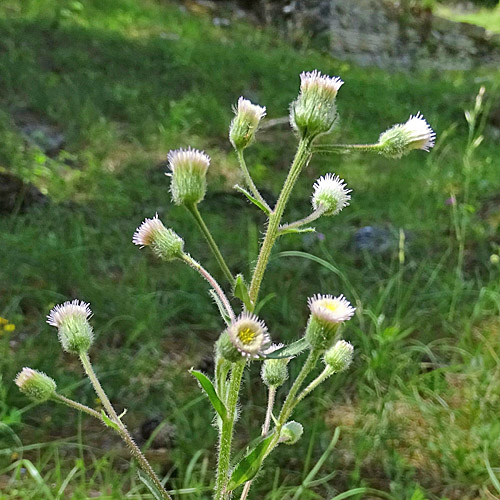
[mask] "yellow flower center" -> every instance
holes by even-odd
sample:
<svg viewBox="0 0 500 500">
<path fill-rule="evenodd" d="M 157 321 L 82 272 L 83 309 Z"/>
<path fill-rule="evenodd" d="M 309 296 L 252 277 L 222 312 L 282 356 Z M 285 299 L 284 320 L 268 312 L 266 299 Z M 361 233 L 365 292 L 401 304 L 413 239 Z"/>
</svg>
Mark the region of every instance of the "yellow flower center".
<svg viewBox="0 0 500 500">
<path fill-rule="evenodd" d="M 253 343 L 257 334 L 257 332 L 253 331 L 250 327 L 246 327 L 239 331 L 238 335 L 239 339 L 243 344 L 247 345 Z"/>
<path fill-rule="evenodd" d="M 329 310 L 335 312 L 338 308 L 339 304 L 337 302 L 331 301 L 327 301 L 322 304 L 323 306 L 324 307 Z"/>
</svg>

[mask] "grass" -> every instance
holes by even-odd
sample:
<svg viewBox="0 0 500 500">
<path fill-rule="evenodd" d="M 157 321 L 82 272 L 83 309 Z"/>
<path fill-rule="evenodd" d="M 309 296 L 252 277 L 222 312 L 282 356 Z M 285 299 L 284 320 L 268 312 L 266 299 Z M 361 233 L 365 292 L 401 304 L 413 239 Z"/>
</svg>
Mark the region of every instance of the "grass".
<svg viewBox="0 0 500 500">
<path fill-rule="evenodd" d="M 500 33 L 500 4 L 495 7 L 488 8 L 484 7 L 469 11 L 464 12 L 449 6 L 443 5 L 438 5 L 436 8 L 436 14 L 454 21 L 475 24 L 483 27 L 493 33 Z"/>
<path fill-rule="evenodd" d="M 353 189 L 352 206 L 335 218 L 317 222 L 317 228 L 326 238 L 291 236 L 280 241 L 263 287 L 261 313 L 274 338 L 287 342 L 300 335 L 307 316 L 306 298 L 316 292 L 345 293 L 359 311 L 346 335 L 356 346 L 354 369 L 330 382 L 327 389 L 293 415 L 306 429 L 301 443 L 278 452 L 252 491 L 255 498 L 326 498 L 354 489 L 351 498 L 377 498 L 369 487 L 397 499 L 494 499 L 500 441 L 498 359 L 500 297 L 499 268 L 489 256 L 499 253 L 498 150 L 493 128 L 484 121 L 484 141 L 465 163 L 469 130 L 462 111 L 471 108 L 480 85 L 486 86 L 486 107 L 498 101 L 499 71 L 394 73 L 363 69 L 308 48 L 291 48 L 274 33 L 234 20 L 229 27 L 215 27 L 207 14 L 167 1 L 62 2 L 54 0 L 5 0 L 0 7 L 0 166 L 38 185 L 51 202 L 0 218 L 0 315 L 16 325 L 16 331 L 0 336 L 0 417 L 3 424 L 0 436 L 0 499 L 35 498 L 149 498 L 119 444 L 86 419 L 46 404 L 33 409 L 10 382 L 22 366 L 32 366 L 53 375 L 63 392 L 94 407 L 98 404 L 76 361 L 61 353 L 57 340 L 43 318 L 54 304 L 77 296 L 92 303 L 97 339 L 91 354 L 104 385 L 119 408 L 127 407 L 127 424 L 139 436 L 141 425 L 153 418 L 164 420 L 173 431 L 163 447 L 151 450 L 155 466 L 181 498 L 209 498 L 216 432 L 206 424 L 213 418 L 187 369 L 195 365 L 209 371 L 206 360 L 222 327 L 204 283 L 178 263 L 166 266 L 138 251 L 129 241 L 136 226 L 156 211 L 185 238 L 187 250 L 218 276 L 218 270 L 187 214 L 170 204 L 164 161 L 169 149 L 190 145 L 205 149 L 212 157 L 207 198 L 200 208 L 233 269 L 248 274 L 257 254 L 262 217 L 229 188 L 240 179 L 236 159 L 226 138 L 232 105 L 241 94 L 267 107 L 270 119 L 286 116 L 288 105 L 297 93 L 299 72 L 316 68 L 344 79 L 338 102 L 342 122 L 331 141 L 372 142 L 382 130 L 420 110 L 438 132 L 438 144 L 430 156 L 418 151 L 400 161 L 357 155 L 315 158 L 300 181 L 286 217 L 291 221 L 307 214 L 312 183 L 321 174 L 335 170 Z M 296 142 L 287 127 L 263 130 L 247 161 L 269 200 L 277 195 Z M 255 436 L 263 417 L 264 392 L 253 382 L 259 371 L 255 366 L 245 383 L 237 446 L 241 447 Z M 49 124 L 66 136 L 63 150 L 49 156 L 24 138 L 19 128 L 25 120 Z M 389 249 L 378 255 L 354 250 L 353 233 L 362 226 L 381 227 L 393 235 Z M 341 426 L 340 440 L 313 480 L 308 477 L 330 442 L 336 426 Z M 451 195 L 458 204 L 446 204 Z"/>
</svg>

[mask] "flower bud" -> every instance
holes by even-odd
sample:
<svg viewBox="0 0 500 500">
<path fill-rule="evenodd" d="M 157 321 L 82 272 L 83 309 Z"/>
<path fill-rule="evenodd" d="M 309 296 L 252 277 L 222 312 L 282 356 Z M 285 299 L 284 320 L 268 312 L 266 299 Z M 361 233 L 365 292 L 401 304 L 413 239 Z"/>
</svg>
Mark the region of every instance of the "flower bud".
<svg viewBox="0 0 500 500">
<path fill-rule="evenodd" d="M 188 150 L 181 149 L 169 152 L 168 156 L 169 166 L 172 172 L 171 174 L 165 174 L 172 176 L 170 190 L 171 188 L 172 199 L 176 205 L 186 205 L 197 204 L 204 199 L 206 191 L 206 175 L 210 162 L 209 156 L 202 152 L 194 149 L 189 148 Z"/>
<path fill-rule="evenodd" d="M 52 397 L 56 390 L 56 382 L 44 373 L 30 368 L 25 367 L 15 378 L 15 382 L 21 392 L 35 402 L 42 402 L 46 401 Z"/>
<path fill-rule="evenodd" d="M 221 357 L 227 361 L 232 363 L 240 361 L 243 359 L 243 355 L 233 344 L 230 338 L 227 329 L 220 336 L 216 343 L 215 350 L 216 348 L 216 356 Z"/>
<path fill-rule="evenodd" d="M 350 365 L 352 361 L 353 357 L 353 346 L 348 341 L 340 340 L 335 343 L 335 345 L 326 351 L 324 355 L 324 361 L 327 366 L 330 367 L 333 372 L 338 373 L 346 370 Z"/>
<path fill-rule="evenodd" d="M 244 311 L 228 328 L 229 337 L 235 348 L 244 356 L 250 358 L 259 358 L 265 351 L 269 347 L 271 342 L 265 324 L 254 315 Z"/>
<path fill-rule="evenodd" d="M 307 301 L 311 312 L 306 329 L 305 337 L 311 347 L 315 350 L 324 350 L 329 348 L 334 341 L 341 323 L 351 318 L 355 310 L 345 298 L 344 296 L 334 297 L 331 295 L 315 295 Z"/>
<path fill-rule="evenodd" d="M 253 104 L 248 100 L 240 97 L 238 101 L 237 108 L 234 108 L 235 116 L 231 123 L 229 135 L 230 141 L 236 150 L 242 150 L 249 146 L 254 139 L 256 131 L 262 118 L 266 115 L 266 108 Z"/>
<path fill-rule="evenodd" d="M 385 156 L 393 158 L 399 158 L 408 153 L 414 149 L 420 149 L 427 151 L 434 146 L 436 134 L 419 111 L 415 116 L 411 116 L 406 123 L 395 125 L 380 135 L 377 147 L 378 151 Z"/>
<path fill-rule="evenodd" d="M 322 75 L 319 71 L 315 70 L 312 72 L 304 72 L 300 75 L 301 81 L 300 93 L 297 99 L 291 104 L 290 121 L 292 126 L 299 134 L 303 138 L 308 137 L 312 140 L 319 135 L 330 132 L 337 118 L 337 114 L 335 100 L 337 93 L 343 82 L 340 78 L 336 77 L 332 78 L 326 75 Z"/>
<path fill-rule="evenodd" d="M 288 378 L 288 372 L 287 365 L 290 359 L 291 358 L 281 358 L 279 359 L 267 359 L 263 362 L 261 372 L 261 377 L 265 385 L 269 387 L 281 387 Z M 265 352 L 267 354 L 283 347 L 283 344 L 274 344 Z"/>
<path fill-rule="evenodd" d="M 303 426 L 299 423 L 295 421 L 290 421 L 285 424 L 281 430 L 279 441 L 280 442 L 288 445 L 292 445 L 298 442 L 301 437 L 303 433 Z"/>
<path fill-rule="evenodd" d="M 78 354 L 88 351 L 93 341 L 93 329 L 87 320 L 92 316 L 92 312 L 88 304 L 82 301 L 74 300 L 71 302 L 68 301 L 60 305 L 55 306 L 47 317 L 47 323 L 58 328 L 58 338 L 64 350 L 69 353 Z"/>
<path fill-rule="evenodd" d="M 324 206 L 325 210 L 324 215 L 331 216 L 338 214 L 342 209 L 349 205 L 350 195 L 351 190 L 346 189 L 346 183 L 336 175 L 328 173 L 324 176 L 319 178 L 313 186 L 314 190 L 312 197 L 312 204 L 314 211 Z"/>
<path fill-rule="evenodd" d="M 155 254 L 163 260 L 169 261 L 177 258 L 181 258 L 183 254 L 184 242 L 181 237 L 176 234 L 173 230 L 167 229 L 159 219 L 157 213 L 153 219 L 145 219 L 143 223 L 137 228 L 133 236 L 133 243 L 141 247 L 150 246 Z"/>
</svg>

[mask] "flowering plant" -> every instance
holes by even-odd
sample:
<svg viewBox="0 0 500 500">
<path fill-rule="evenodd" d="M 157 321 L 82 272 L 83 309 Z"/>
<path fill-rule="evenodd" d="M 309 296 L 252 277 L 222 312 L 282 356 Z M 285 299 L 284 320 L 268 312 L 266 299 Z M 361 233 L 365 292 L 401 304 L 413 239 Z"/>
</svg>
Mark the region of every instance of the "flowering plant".
<svg viewBox="0 0 500 500">
<path fill-rule="evenodd" d="M 217 469 L 214 485 L 214 500 L 228 499 L 241 487 L 241 500 L 246 499 L 253 480 L 270 453 L 281 444 L 294 444 L 300 439 L 303 429 L 301 424 L 290 419 L 296 406 L 327 378 L 348 368 L 353 359 L 353 345 L 341 339 L 342 325 L 353 317 L 355 309 L 343 295 L 315 295 L 307 300 L 310 313 L 303 337 L 289 345 L 274 344 L 264 321 L 256 315 L 261 285 L 273 247 L 278 238 L 287 234 L 315 230 L 310 224 L 322 216 L 334 216 L 349 205 L 351 193 L 345 182 L 332 172 L 320 177 L 313 186 L 311 213 L 299 221 L 282 224 L 282 217 L 295 184 L 302 170 L 307 167 L 315 152 L 374 151 L 389 157 L 398 158 L 414 149 L 429 150 L 434 144 L 435 134 L 419 112 L 403 124 L 395 125 L 381 135 L 377 143 L 361 145 L 315 145 L 316 139 L 330 132 L 337 122 L 336 96 L 344 81 L 337 77 L 333 78 L 314 71 L 301 74 L 300 94 L 290 107 L 290 122 L 299 140 L 296 153 L 276 204 L 272 208 L 256 186 L 246 165 L 244 151 L 253 141 L 267 110 L 241 97 L 238 101 L 230 128 L 229 137 L 237 155 L 246 186 L 235 187 L 267 216 L 266 230 L 256 265 L 248 283 L 242 274 L 234 275 L 227 265 L 198 208 L 206 193 L 206 176 L 211 161 L 207 154 L 191 148 L 171 151 L 168 156 L 173 203 L 186 207 L 203 234 L 227 282 L 222 285 L 198 262 L 185 251 L 183 239 L 174 231 L 163 224 L 157 215 L 144 221 L 136 230 L 131 241 L 140 247 L 149 247 L 157 257 L 165 261 L 181 260 L 201 275 L 210 284 L 210 291 L 225 325 L 215 345 L 215 373 L 213 379 L 198 371 L 191 371 L 213 406 L 219 437 Z M 75 300 L 56 306 L 49 314 L 48 323 L 58 329 L 59 339 L 64 350 L 79 357 L 84 369 L 104 407 L 101 413 L 57 393 L 56 382 L 47 375 L 26 367 L 17 375 L 16 382 L 22 392 L 37 402 L 53 400 L 89 414 L 120 435 L 139 464 L 143 481 L 157 500 L 172 499 L 170 494 L 132 438 L 123 420 L 123 415 L 118 415 L 95 374 L 88 353 L 94 338 L 94 333 L 89 321 L 92 314 L 89 304 Z M 268 391 L 267 409 L 260 436 L 238 463 L 231 467 L 231 451 L 242 377 L 245 369 L 253 362 L 261 362 L 261 378 Z M 298 376 L 291 383 L 282 405 L 277 400 L 275 391 L 288 380 L 288 364 L 303 352 L 307 352 Z M 319 362 L 325 366 L 320 374 L 309 380 Z"/>
</svg>

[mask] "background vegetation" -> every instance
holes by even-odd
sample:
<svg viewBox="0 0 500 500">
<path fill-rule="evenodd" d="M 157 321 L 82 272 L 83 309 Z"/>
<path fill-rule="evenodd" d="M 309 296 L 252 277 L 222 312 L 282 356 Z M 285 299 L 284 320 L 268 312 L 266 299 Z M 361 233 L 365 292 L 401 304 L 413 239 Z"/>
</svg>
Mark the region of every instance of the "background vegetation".
<svg viewBox="0 0 500 500">
<path fill-rule="evenodd" d="M 56 379 L 63 392 L 96 408 L 99 404 L 75 360 L 63 354 L 45 316 L 54 304 L 76 297 L 91 302 L 97 336 L 92 358 L 113 402 L 128 410 L 126 421 L 179 498 L 209 499 L 216 431 L 207 426 L 212 414 L 187 370 L 193 365 L 210 373 L 212 346 L 222 327 L 204 283 L 181 264 L 163 265 L 131 245 L 132 234 L 143 218 L 156 212 L 186 239 L 187 250 L 217 274 L 217 268 L 186 213 L 170 204 L 165 159 L 169 149 L 190 145 L 210 153 L 209 194 L 201 207 L 232 268 L 248 274 L 257 254 L 263 218 L 230 187 L 241 178 L 227 136 L 232 104 L 242 95 L 268 108 L 269 119 L 285 117 L 298 89 L 300 71 L 317 69 L 345 80 L 337 100 L 342 120 L 331 141 L 373 142 L 383 130 L 420 110 L 436 130 L 439 141 L 431 154 L 418 152 L 398 161 L 366 156 L 316 157 L 300 181 L 287 217 L 291 220 L 307 215 L 312 184 L 319 175 L 335 171 L 352 187 L 352 206 L 335 218 L 317 222 L 318 235 L 291 236 L 281 241 L 263 288 L 261 313 L 276 340 L 285 342 L 301 335 L 307 316 L 306 298 L 314 293 L 343 293 L 359 308 L 345 335 L 356 347 L 354 368 L 332 381 L 294 416 L 307 428 L 300 444 L 277 452 L 252 492 L 254 498 L 331 498 L 350 489 L 367 487 L 381 489 L 392 499 L 493 499 L 500 495 L 500 388 L 499 381 L 500 293 L 499 130 L 488 110 L 498 108 L 499 70 L 405 73 L 360 68 L 306 47 L 290 47 L 272 32 L 242 21 L 214 22 L 201 5 L 163 0 L 66 1 L 58 0 L 4 0 L 0 6 L 0 168 L 35 184 L 48 198 L 24 210 L 20 201 L 0 219 L 0 315 L 6 320 L 0 338 L 0 499 L 150 498 L 137 480 L 125 450 L 99 426 L 64 409 L 46 405 L 33 408 L 11 382 L 22 365 L 43 370 Z M 248 157 L 252 172 L 270 201 L 276 197 L 297 142 L 286 125 L 263 129 Z M 237 446 L 242 446 L 256 435 L 264 414 L 264 392 L 259 386 L 257 365 L 245 386 Z M 335 449 L 311 483 L 304 479 L 327 447 L 337 426 L 342 429 Z M 473 130 L 464 117 L 481 86 L 486 88 L 483 110 Z M 368 225 L 384 240 L 361 249 L 355 233 Z M 62 145 L 52 151 L 43 144 L 54 134 L 62 134 Z M 361 489 L 349 498 L 380 498 Z M 472 142 L 481 133 L 485 139 L 475 149 Z M 309 253 L 320 256 L 315 262 L 303 256 Z M 150 432 L 161 421 L 156 438 Z M 25 134 L 31 124 L 38 133 Z"/>
</svg>

